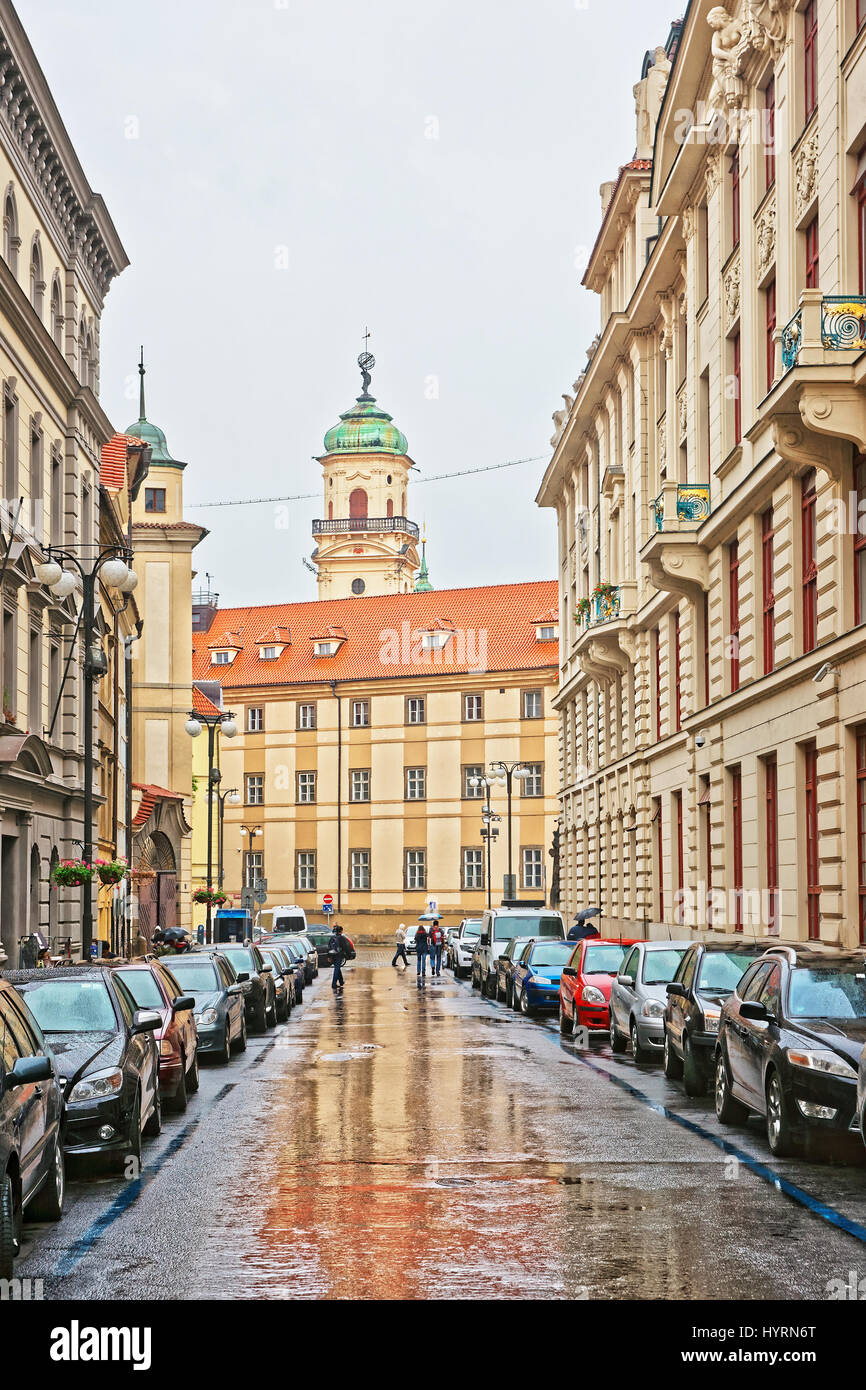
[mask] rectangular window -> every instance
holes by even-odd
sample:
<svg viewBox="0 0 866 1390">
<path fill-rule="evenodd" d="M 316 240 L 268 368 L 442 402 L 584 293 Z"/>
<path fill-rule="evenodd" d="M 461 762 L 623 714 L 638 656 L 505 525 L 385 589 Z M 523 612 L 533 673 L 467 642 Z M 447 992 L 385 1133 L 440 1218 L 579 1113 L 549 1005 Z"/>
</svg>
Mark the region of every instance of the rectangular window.
<svg viewBox="0 0 866 1390">
<path fill-rule="evenodd" d="M 655 842 L 656 864 L 656 872 L 658 887 L 658 909 L 660 922 L 664 919 L 665 904 L 664 897 L 664 873 L 663 842 L 662 808 L 660 798 L 654 798 L 654 810 L 652 820 L 655 824 L 656 830 Z"/>
<path fill-rule="evenodd" d="M 464 848 L 462 856 L 462 885 L 465 890 L 479 890 L 484 888 L 483 850 L 479 848 Z"/>
<path fill-rule="evenodd" d="M 736 150 L 731 160 L 730 170 L 731 188 L 731 244 L 732 250 L 739 246 L 741 234 L 740 221 L 740 209 L 741 199 L 739 150 Z"/>
<path fill-rule="evenodd" d="M 3 426 L 4 476 L 5 495 L 10 506 L 18 496 L 18 408 L 16 399 L 7 392 L 4 395 Z"/>
<path fill-rule="evenodd" d="M 311 804 L 316 802 L 316 771 L 302 771 L 297 774 L 297 803 L 302 804 Z"/>
<path fill-rule="evenodd" d="M 269 646 L 262 646 L 259 651 L 259 655 L 260 659 L 269 661 L 278 659 L 280 653 L 278 648 L 274 645 Z"/>
<path fill-rule="evenodd" d="M 521 780 L 521 796 L 526 797 L 541 797 L 543 793 L 543 763 L 526 763 L 526 774 Z"/>
<path fill-rule="evenodd" d="M 812 651 L 817 643 L 817 575 L 816 552 L 816 521 L 817 483 L 815 470 L 811 470 L 802 477 L 801 488 L 802 541 L 802 625 L 804 654 Z"/>
<path fill-rule="evenodd" d="M 31 501 L 37 501 L 43 498 L 43 472 L 44 468 L 43 435 L 38 429 L 31 429 L 30 436 L 30 491 Z M 34 519 L 33 530 L 37 527 L 35 507 L 32 512 Z"/>
<path fill-rule="evenodd" d="M 479 785 L 473 786 L 473 781 L 479 782 L 484 773 L 483 765 L 464 765 L 462 769 L 463 790 L 462 794 L 464 799 L 482 799 L 484 794 L 484 788 Z"/>
<path fill-rule="evenodd" d="M 405 772 L 405 800 L 426 800 L 426 767 L 406 767 Z"/>
<path fill-rule="evenodd" d="M 370 801 L 370 769 L 352 769 L 350 775 L 350 801 L 355 802 L 365 803 Z"/>
<path fill-rule="evenodd" d="M 264 712 L 262 707 L 247 707 L 247 732 L 261 732 L 264 728 Z"/>
<path fill-rule="evenodd" d="M 682 924 L 684 920 L 684 837 L 683 814 L 683 801 L 682 792 L 677 791 L 674 795 L 676 823 L 677 847 L 677 895 L 676 920 L 678 924 Z"/>
<path fill-rule="evenodd" d="M 3 608 L 3 712 L 12 716 L 13 722 L 17 712 L 18 671 L 17 658 L 17 627 L 15 611 L 9 608 Z"/>
<path fill-rule="evenodd" d="M 817 0 L 810 0 L 803 12 L 804 38 L 803 58 L 804 66 L 804 111 L 805 119 L 807 122 L 815 111 L 817 104 Z"/>
<path fill-rule="evenodd" d="M 660 630 L 657 626 L 653 631 L 652 636 L 655 706 L 655 717 L 656 737 L 657 741 L 661 739 L 662 719 L 661 659 L 660 646 Z"/>
<path fill-rule="evenodd" d="M 244 880 L 246 888 L 252 888 L 263 878 L 263 852 L 259 851 L 250 852 L 244 851 Z"/>
<path fill-rule="evenodd" d="M 866 534 L 861 534 L 860 525 L 866 525 L 866 455 L 859 455 L 854 468 L 854 485 L 857 507 L 857 527 L 853 535 L 854 558 L 854 620 L 856 625 L 866 621 Z"/>
<path fill-rule="evenodd" d="M 742 439 L 742 412 L 741 389 L 741 338 L 738 332 L 731 340 L 731 350 L 732 372 L 734 392 L 733 403 L 733 436 L 734 446 L 739 445 Z"/>
<path fill-rule="evenodd" d="M 805 229 L 805 288 L 818 288 L 820 275 L 819 248 L 819 235 L 817 214 Z"/>
<path fill-rule="evenodd" d="M 62 545 L 64 536 L 64 498 L 63 465 L 62 455 L 52 451 L 51 468 L 50 529 L 50 539 L 52 545 Z"/>
<path fill-rule="evenodd" d="M 698 306 L 702 305 L 707 298 L 709 285 L 709 247 L 708 224 L 708 209 L 706 203 L 700 203 L 697 210 L 697 298 Z"/>
<path fill-rule="evenodd" d="M 774 183 L 776 175 L 775 142 L 775 82 L 772 76 L 765 89 L 764 102 L 765 176 L 766 188 L 770 189 Z"/>
<path fill-rule="evenodd" d="M 297 705 L 297 728 L 300 730 L 313 730 L 317 728 L 316 717 L 316 705 L 313 703 L 306 703 Z"/>
<path fill-rule="evenodd" d="M 405 722 L 410 725 L 417 724 L 422 724 L 426 723 L 425 697 L 409 697 L 406 699 Z"/>
<path fill-rule="evenodd" d="M 222 651 L 215 651 L 212 655 L 212 664 L 229 665 L 231 662 L 231 652 L 224 650 Z"/>
<path fill-rule="evenodd" d="M 678 610 L 674 613 L 673 628 L 674 664 L 674 698 L 675 728 L 678 733 L 681 729 L 681 660 L 680 637 L 680 615 Z"/>
<path fill-rule="evenodd" d="M 370 850 L 351 850 L 351 885 L 353 890 L 368 891 L 370 887 Z"/>
<path fill-rule="evenodd" d="M 730 687 L 732 692 L 738 691 L 740 682 L 739 643 L 740 617 L 739 604 L 738 543 L 734 541 L 728 548 L 729 610 L 729 648 L 730 670 Z"/>
<path fill-rule="evenodd" d="M 523 888 L 529 890 L 540 890 L 544 887 L 543 878 L 543 852 L 541 848 L 525 848 L 522 852 L 522 880 Z"/>
<path fill-rule="evenodd" d="M 806 890 L 807 896 L 807 934 L 809 940 L 818 940 L 820 935 L 820 881 L 818 831 L 817 745 L 809 742 L 804 748 L 805 780 Z"/>
<path fill-rule="evenodd" d="M 369 726 L 369 700 L 356 700 L 352 702 L 352 723 L 353 727 L 365 727 Z"/>
<path fill-rule="evenodd" d="M 706 885 L 708 890 L 712 888 L 712 872 L 713 864 L 712 847 L 711 794 L 710 781 L 708 777 L 700 777 L 701 792 L 699 802 L 703 840 L 704 866 L 706 877 Z M 710 897 L 707 908 L 707 925 L 712 927 L 712 900 Z"/>
<path fill-rule="evenodd" d="M 857 839 L 859 922 L 859 944 L 866 944 L 866 727 L 861 726 L 856 733 L 857 817 Z"/>
<path fill-rule="evenodd" d="M 859 289 L 861 295 L 866 293 L 866 178 L 862 178 L 855 191 L 857 202 L 857 230 L 858 252 Z"/>
<path fill-rule="evenodd" d="M 145 488 L 145 511 L 152 513 L 164 513 L 166 510 L 166 488 Z"/>
<path fill-rule="evenodd" d="M 525 719 L 538 719 L 542 717 L 543 711 L 543 694 L 541 690 L 524 690 L 522 697 L 522 717 Z"/>
<path fill-rule="evenodd" d="M 39 628 L 33 627 L 30 632 L 28 681 L 28 698 L 29 702 L 28 717 L 30 733 L 42 737 L 42 634 Z"/>
<path fill-rule="evenodd" d="M 775 377 L 775 366 L 776 346 L 775 341 L 776 319 L 776 283 L 774 278 L 768 285 L 765 291 L 766 366 L 766 389 L 768 393 L 772 388 Z"/>
<path fill-rule="evenodd" d="M 297 880 L 297 891 L 316 891 L 316 851 L 298 851 L 296 876 Z"/>
<path fill-rule="evenodd" d="M 246 783 L 246 804 L 252 806 L 264 805 L 264 774 L 248 774 L 245 779 Z"/>
<path fill-rule="evenodd" d="M 743 905 L 742 900 L 743 878 L 743 831 L 742 808 L 742 778 L 741 771 L 738 767 L 731 772 L 732 855 L 733 886 L 735 907 L 734 928 L 735 932 L 743 932 Z"/>
<path fill-rule="evenodd" d="M 709 606 L 709 593 L 703 592 L 703 660 L 705 705 L 710 703 L 710 629 Z"/>
<path fill-rule="evenodd" d="M 49 646 L 49 708 L 48 713 L 49 727 L 54 718 L 54 713 L 59 696 L 61 685 L 61 670 L 62 660 L 60 642 L 52 639 Z"/>
<path fill-rule="evenodd" d="M 765 761 L 765 790 L 766 798 L 765 833 L 766 876 L 768 895 L 768 930 L 772 933 L 778 933 L 779 928 L 778 915 L 778 892 L 779 884 L 778 861 L 778 808 L 777 765 L 775 757 Z"/>
<path fill-rule="evenodd" d="M 483 698 L 481 694 L 464 694 L 463 713 L 464 722 L 479 722 L 483 720 Z"/>
<path fill-rule="evenodd" d="M 763 618 L 762 622 L 763 644 L 763 668 L 765 675 L 774 671 L 775 659 L 775 620 L 774 573 L 774 519 L 772 506 L 761 515 L 762 538 L 761 543 Z"/>
<path fill-rule="evenodd" d="M 426 872 L 426 851 L 422 849 L 406 849 L 405 854 L 404 869 L 404 884 L 407 891 L 426 890 L 427 877 Z"/>
</svg>

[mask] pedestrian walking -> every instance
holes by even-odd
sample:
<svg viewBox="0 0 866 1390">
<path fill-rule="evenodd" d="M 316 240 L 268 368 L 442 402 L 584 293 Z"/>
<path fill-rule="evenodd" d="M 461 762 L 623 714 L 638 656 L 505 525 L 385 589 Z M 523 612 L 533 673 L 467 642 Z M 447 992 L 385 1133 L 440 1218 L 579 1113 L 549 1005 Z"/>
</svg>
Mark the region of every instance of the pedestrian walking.
<svg viewBox="0 0 866 1390">
<path fill-rule="evenodd" d="M 444 932 L 438 919 L 432 925 L 429 931 L 431 975 L 438 977 L 441 973 L 441 966 L 444 941 Z"/>
<path fill-rule="evenodd" d="M 420 922 L 416 930 L 415 943 L 417 962 L 417 973 L 419 987 L 422 977 L 426 978 L 426 969 L 429 946 L 429 935 L 425 924 Z"/>
<path fill-rule="evenodd" d="M 342 970 L 343 961 L 347 958 L 348 953 L 343 935 L 343 928 L 336 924 L 329 940 L 329 959 L 333 965 L 332 990 L 342 993 L 344 985 Z"/>
<path fill-rule="evenodd" d="M 401 958 L 405 969 L 408 965 L 408 959 L 405 947 L 405 941 L 406 931 L 405 924 L 400 923 L 396 932 L 396 950 L 391 963 L 394 967 Z"/>
</svg>

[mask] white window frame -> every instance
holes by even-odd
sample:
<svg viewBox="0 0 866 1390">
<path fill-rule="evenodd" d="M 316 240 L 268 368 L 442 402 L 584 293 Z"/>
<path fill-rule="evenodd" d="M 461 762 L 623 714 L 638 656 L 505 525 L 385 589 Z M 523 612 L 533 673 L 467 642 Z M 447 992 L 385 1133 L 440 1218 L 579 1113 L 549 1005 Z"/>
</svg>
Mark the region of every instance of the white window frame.
<svg viewBox="0 0 866 1390">
<path fill-rule="evenodd" d="M 316 851 L 304 851 L 298 850 L 296 854 L 296 875 L 299 892 L 315 892 L 317 871 L 316 860 Z"/>
<path fill-rule="evenodd" d="M 523 702 L 522 717 L 525 719 L 539 719 L 543 717 L 543 693 L 541 689 L 523 690 Z M 530 701 L 536 708 L 535 712 L 530 707 Z"/>
<path fill-rule="evenodd" d="M 476 692 L 464 694 L 463 699 L 463 714 L 464 722 L 483 722 L 483 694 Z"/>
<path fill-rule="evenodd" d="M 302 770 L 297 773 L 297 804 L 315 804 L 317 799 L 317 776 L 315 770 Z"/>
<path fill-rule="evenodd" d="M 351 850 L 351 877 L 352 889 L 358 891 L 370 891 L 370 850 Z"/>
<path fill-rule="evenodd" d="M 261 732 L 264 728 L 264 707 L 247 707 L 247 732 Z"/>
<path fill-rule="evenodd" d="M 350 803 L 369 803 L 371 799 L 370 789 L 371 785 L 371 769 L 352 769 L 350 775 Z M 356 795 L 359 786 L 366 791 L 366 795 Z"/>
<path fill-rule="evenodd" d="M 407 724 L 416 725 L 422 725 L 426 723 L 426 697 L 422 696 L 420 697 L 407 697 Z M 420 713 L 421 718 L 416 717 Z"/>
<path fill-rule="evenodd" d="M 468 891 L 477 890 L 483 890 L 484 884 L 484 868 L 483 849 L 477 849 L 473 847 L 463 848 L 462 880 L 464 889 Z M 469 859 L 472 855 L 471 870 Z"/>
<path fill-rule="evenodd" d="M 523 889 L 534 890 L 541 890 L 544 886 L 544 872 L 543 849 L 535 847 L 523 849 L 521 854 L 522 880 Z"/>
<path fill-rule="evenodd" d="M 264 774 L 245 774 L 245 804 L 249 806 L 264 806 Z"/>
<path fill-rule="evenodd" d="M 405 799 L 409 801 L 421 801 L 426 800 L 426 767 L 407 767 L 405 771 Z"/>
<path fill-rule="evenodd" d="M 297 725 L 299 730 L 304 731 L 315 730 L 317 725 L 316 714 L 316 704 L 300 702 L 298 706 L 298 714 Z"/>
<path fill-rule="evenodd" d="M 426 863 L 426 851 L 422 849 L 411 849 L 406 851 L 406 867 L 405 871 L 406 883 L 406 891 L 426 891 L 427 882 Z"/>
<path fill-rule="evenodd" d="M 540 798 L 544 795 L 543 787 L 544 767 L 543 763 L 526 763 L 526 768 L 530 770 L 530 774 L 521 780 L 521 797 Z"/>
<path fill-rule="evenodd" d="M 370 721 L 369 717 L 370 713 L 369 700 L 354 700 L 352 703 L 352 727 L 368 727 Z"/>
</svg>

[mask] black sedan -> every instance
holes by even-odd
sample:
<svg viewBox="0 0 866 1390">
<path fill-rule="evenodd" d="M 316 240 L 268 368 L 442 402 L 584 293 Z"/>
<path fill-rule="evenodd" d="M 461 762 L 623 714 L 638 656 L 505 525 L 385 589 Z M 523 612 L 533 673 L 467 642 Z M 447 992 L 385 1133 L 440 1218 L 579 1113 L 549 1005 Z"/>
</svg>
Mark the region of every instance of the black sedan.
<svg viewBox="0 0 866 1390">
<path fill-rule="evenodd" d="M 515 962 L 530 939 L 528 936 L 510 938 L 502 954 L 496 959 L 495 966 L 496 971 L 495 980 L 495 999 L 504 1000 L 509 1007 L 516 1007 L 513 990 L 513 974 Z"/>
<path fill-rule="evenodd" d="M 765 1117 L 768 1143 L 774 1155 L 784 1157 L 800 1150 L 809 1139 L 822 1133 L 843 1144 L 860 1129 L 856 1109 L 858 1068 L 866 1039 L 866 952 L 823 949 L 817 944 L 771 948 L 744 976 L 723 1007 L 717 1045 L 715 1097 L 717 1116 L 723 1124 L 744 1123 L 750 1110 Z"/>
<path fill-rule="evenodd" d="M 664 1018 L 664 1074 L 670 1079 L 683 1079 L 686 1092 L 691 1096 L 703 1095 L 714 1069 L 714 1057 L 722 1005 L 734 990 L 746 970 L 763 952 L 763 947 L 727 940 L 707 943 L 695 942 L 682 957 L 673 982 L 667 985 L 668 998 Z"/>
<path fill-rule="evenodd" d="M 172 961 L 171 972 L 181 988 L 195 999 L 195 1020 L 198 1036 L 198 1054 L 214 1054 L 219 1062 L 228 1063 L 234 1050 L 241 1052 L 246 1050 L 247 1038 L 243 988 L 231 964 L 218 950 L 212 953 L 195 952 Z"/>
<path fill-rule="evenodd" d="M 284 949 L 276 945 L 261 944 L 259 948 L 263 956 L 272 963 L 276 994 L 277 1020 L 286 1022 L 295 1003 L 295 969 L 291 958 Z"/>
<path fill-rule="evenodd" d="M 294 937 L 283 937 L 279 943 L 280 947 L 289 957 L 295 971 L 295 1003 L 300 1004 L 303 999 L 303 991 L 311 976 L 309 963 L 305 950 L 299 941 Z"/>
<path fill-rule="evenodd" d="M 163 1024 L 159 1012 L 137 1009 L 131 993 L 114 972 L 97 967 L 78 966 L 8 972 L 7 977 L 23 995 L 53 1053 L 65 1102 L 64 1145 L 67 1158 L 89 1155 L 106 1155 L 115 1167 L 123 1169 L 129 1157 L 140 1163 L 142 1136 L 157 1136 L 161 1130 L 162 1114 L 159 1086 L 159 1050 L 153 1034 Z"/>
<path fill-rule="evenodd" d="M 247 1026 L 260 1034 L 276 1024 L 276 996 L 272 963 L 263 957 L 258 946 L 235 943 L 223 943 L 218 948 L 208 947 L 204 948 L 205 953 L 212 954 L 215 949 L 229 961 L 236 973 L 237 979 L 243 987 Z"/>
<path fill-rule="evenodd" d="M 316 950 L 319 968 L 330 966 L 329 943 L 333 930 L 327 923 L 313 923 L 308 925 L 305 936 Z"/>
<path fill-rule="evenodd" d="M 63 1100 L 51 1053 L 38 1025 L 20 994 L 8 983 L 0 979 L 0 1280 L 13 1278 L 13 1262 L 20 1249 L 22 1219 L 26 1215 L 38 1221 L 58 1221 L 62 1215 L 65 1181 L 61 1129 Z"/>
<path fill-rule="evenodd" d="M 318 972 L 318 956 L 317 951 L 306 937 L 299 933 L 283 933 L 271 935 L 263 939 L 261 945 L 278 946 L 284 949 L 290 949 L 294 958 L 302 963 L 304 968 L 304 983 L 309 986 Z"/>
</svg>

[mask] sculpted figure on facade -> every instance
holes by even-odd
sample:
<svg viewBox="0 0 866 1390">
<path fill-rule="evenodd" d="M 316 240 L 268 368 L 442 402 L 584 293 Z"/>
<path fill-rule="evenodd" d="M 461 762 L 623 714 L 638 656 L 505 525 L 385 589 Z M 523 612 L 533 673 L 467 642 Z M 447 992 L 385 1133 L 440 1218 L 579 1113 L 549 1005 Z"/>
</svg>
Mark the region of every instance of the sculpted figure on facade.
<svg viewBox="0 0 866 1390">
<path fill-rule="evenodd" d="M 757 225 L 756 234 L 757 266 L 759 275 L 763 275 L 773 261 L 775 254 L 776 233 L 775 220 L 775 206 L 771 204 L 764 211 Z"/>
<path fill-rule="evenodd" d="M 637 121 L 636 158 L 652 158 L 656 127 L 672 65 L 663 46 L 654 49 L 653 62 L 646 75 L 633 89 Z"/>
<path fill-rule="evenodd" d="M 798 218 L 805 212 L 815 195 L 817 188 L 817 129 L 814 129 L 809 137 L 798 150 L 795 163 L 795 172 L 796 214 Z"/>
<path fill-rule="evenodd" d="M 707 22 L 713 30 L 711 50 L 713 79 L 708 101 L 710 109 L 723 112 L 732 107 L 739 107 L 745 98 L 746 88 L 742 75 L 743 65 L 751 47 L 751 35 L 748 23 L 738 18 L 733 18 L 723 6 L 714 6 L 707 16 Z"/>
<path fill-rule="evenodd" d="M 787 36 L 788 15 L 791 5 L 791 0 L 749 0 L 749 13 L 752 24 L 755 46 L 763 48 L 770 47 L 776 57 L 784 46 Z"/>
</svg>

